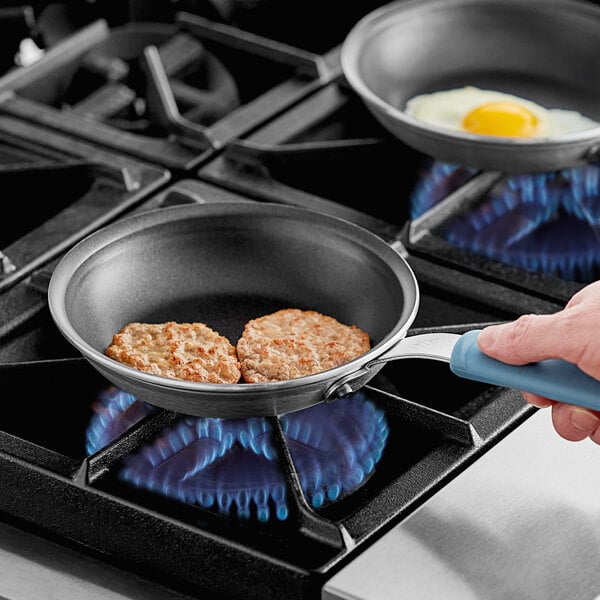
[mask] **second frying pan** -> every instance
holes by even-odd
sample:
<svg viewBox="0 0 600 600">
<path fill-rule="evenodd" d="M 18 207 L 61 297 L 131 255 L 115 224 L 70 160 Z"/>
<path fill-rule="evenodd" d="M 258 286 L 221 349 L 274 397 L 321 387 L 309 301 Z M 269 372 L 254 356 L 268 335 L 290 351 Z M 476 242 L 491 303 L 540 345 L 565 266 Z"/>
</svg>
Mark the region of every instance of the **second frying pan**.
<svg viewBox="0 0 600 600">
<path fill-rule="evenodd" d="M 406 144 L 439 160 L 480 169 L 510 172 L 533 172 L 557 170 L 585 164 L 600 157 L 600 127 L 549 138 L 513 138 L 477 135 L 428 125 L 405 114 L 406 101 L 417 95 L 466 86 L 500 91 L 528 99 L 546 107 L 575 110 L 600 123 L 600 72 L 598 66 L 600 51 L 600 6 L 580 0 L 409 0 L 393 2 L 367 15 L 354 26 L 342 45 L 341 60 L 345 78 L 380 123 Z"/>
</svg>

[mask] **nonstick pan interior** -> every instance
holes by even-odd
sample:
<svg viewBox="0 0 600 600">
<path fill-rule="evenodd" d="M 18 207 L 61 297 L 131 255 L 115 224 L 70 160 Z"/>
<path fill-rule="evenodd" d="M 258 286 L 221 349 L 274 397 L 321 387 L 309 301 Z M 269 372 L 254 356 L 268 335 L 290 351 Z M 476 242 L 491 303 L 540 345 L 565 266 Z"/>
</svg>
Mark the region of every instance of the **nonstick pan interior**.
<svg viewBox="0 0 600 600">
<path fill-rule="evenodd" d="M 116 222 L 82 241 L 63 258 L 53 274 L 49 290 L 50 309 L 58 327 L 89 361 L 115 384 L 152 404 L 190 414 L 209 416 L 244 416 L 285 413 L 321 401 L 323 391 L 334 379 L 360 367 L 403 337 L 418 308 L 418 292 L 413 274 L 398 253 L 378 237 L 346 221 L 302 209 L 282 205 L 246 202 L 184 206 L 154 210 Z M 248 320 L 288 307 L 317 310 L 348 324 L 355 324 L 369 333 L 373 349 L 361 358 L 330 371 L 294 380 L 265 384 L 206 384 L 162 378 L 128 368 L 103 355 L 114 334 L 129 322 L 201 321 L 228 338 L 234 346 Z"/>
<path fill-rule="evenodd" d="M 587 162 L 595 156 L 594 151 L 600 139 L 600 128 L 549 138 L 511 139 L 457 132 L 426 125 L 404 114 L 403 110 L 408 100 L 416 95 L 465 86 L 473 86 L 513 94 L 545 106 L 578 111 L 600 123 L 600 87 L 598 83 L 597 57 L 600 50 L 600 7 L 590 2 L 575 0 L 429 0 L 403 1 L 391 3 L 367 15 L 351 31 L 343 44 L 341 58 L 346 78 L 374 115 L 389 131 L 410 145 L 440 160 L 486 169 L 512 171 L 548 171 Z"/>
</svg>

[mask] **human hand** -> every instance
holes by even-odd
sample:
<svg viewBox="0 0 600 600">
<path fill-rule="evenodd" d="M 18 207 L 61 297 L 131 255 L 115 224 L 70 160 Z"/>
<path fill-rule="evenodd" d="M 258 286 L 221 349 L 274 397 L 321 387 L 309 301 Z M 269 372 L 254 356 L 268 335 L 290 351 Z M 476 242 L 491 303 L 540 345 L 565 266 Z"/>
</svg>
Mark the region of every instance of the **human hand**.
<svg viewBox="0 0 600 600">
<path fill-rule="evenodd" d="M 478 336 L 478 346 L 482 352 L 505 363 L 519 365 L 549 359 L 562 359 L 575 364 L 588 375 L 600 380 L 600 280 L 586 286 L 575 294 L 561 311 L 545 315 L 524 315 L 512 322 L 485 327 Z M 552 420 L 555 429 L 560 436 L 570 441 L 579 441 L 588 438 L 600 445 L 600 412 L 556 401 L 528 392 L 523 391 L 522 395 L 527 402 L 539 408 L 552 407 Z"/>
</svg>

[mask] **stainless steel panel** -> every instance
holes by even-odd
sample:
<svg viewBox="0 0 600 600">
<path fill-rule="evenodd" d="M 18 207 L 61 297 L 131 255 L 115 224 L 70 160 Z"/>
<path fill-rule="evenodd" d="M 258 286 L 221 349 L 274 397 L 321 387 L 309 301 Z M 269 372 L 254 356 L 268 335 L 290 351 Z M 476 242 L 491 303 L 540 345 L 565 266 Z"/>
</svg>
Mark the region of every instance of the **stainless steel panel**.
<svg viewBox="0 0 600 600">
<path fill-rule="evenodd" d="M 326 583 L 322 595 L 323 600 L 345 599 L 384 600 L 459 600 L 591 600 L 600 598 L 600 447 L 587 440 L 576 443 L 563 440 L 553 431 L 549 409 L 536 413 L 412 514 Z"/>
</svg>

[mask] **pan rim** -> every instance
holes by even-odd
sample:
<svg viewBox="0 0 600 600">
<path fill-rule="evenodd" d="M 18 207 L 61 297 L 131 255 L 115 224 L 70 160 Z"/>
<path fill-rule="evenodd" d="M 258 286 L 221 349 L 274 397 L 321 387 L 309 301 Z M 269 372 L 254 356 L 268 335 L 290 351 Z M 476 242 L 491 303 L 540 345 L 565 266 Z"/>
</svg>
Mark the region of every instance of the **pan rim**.
<svg viewBox="0 0 600 600">
<path fill-rule="evenodd" d="M 365 42 L 373 38 L 373 34 L 394 24 L 389 21 L 399 12 L 406 13 L 412 10 L 422 10 L 424 6 L 457 7 L 465 5 L 494 3 L 498 0 L 397 0 L 372 11 L 360 19 L 351 29 L 342 43 L 340 54 L 340 61 L 343 73 L 349 84 L 368 105 L 375 106 L 388 117 L 396 120 L 416 132 L 433 136 L 446 142 L 459 142 L 500 149 L 504 148 L 549 149 L 558 144 L 578 146 L 586 142 L 600 142 L 600 125 L 585 130 L 563 134 L 558 136 L 539 138 L 518 138 L 506 136 L 492 136 L 452 130 L 424 122 L 408 115 L 402 110 L 390 104 L 365 84 L 357 66 L 359 56 Z M 570 14 L 578 10 L 582 15 L 591 14 L 600 22 L 600 6 L 584 0 L 549 0 L 536 7 L 553 10 L 559 7 L 563 8 Z M 520 0 L 501 0 L 519 7 L 525 7 Z"/>
<path fill-rule="evenodd" d="M 379 236 L 363 227 L 345 219 L 302 207 L 271 202 L 250 202 L 243 200 L 225 203 L 211 203 L 171 206 L 151 209 L 126 216 L 94 232 L 81 240 L 66 253 L 54 269 L 48 287 L 48 304 L 53 321 L 64 337 L 94 366 L 98 366 L 127 380 L 134 380 L 151 388 L 161 389 L 166 388 L 190 394 L 197 393 L 204 395 L 254 395 L 262 393 L 287 392 L 321 384 L 326 385 L 349 373 L 360 369 L 395 345 L 407 333 L 418 312 L 420 297 L 417 279 L 411 267 L 398 251 Z M 156 375 L 139 370 L 119 362 L 107 356 L 86 341 L 75 329 L 68 316 L 65 301 L 69 283 L 76 271 L 96 253 L 135 231 L 143 231 L 148 225 L 163 222 L 166 214 L 170 220 L 184 219 L 201 216 L 202 212 L 222 215 L 224 211 L 235 215 L 240 210 L 260 211 L 270 215 L 277 213 L 282 216 L 309 215 L 328 222 L 360 236 L 395 261 L 394 268 L 401 268 L 405 279 L 397 278 L 401 286 L 409 285 L 414 298 L 412 309 L 404 318 L 400 312 L 395 325 L 384 338 L 364 354 L 342 365 L 314 374 L 293 379 L 262 383 L 248 383 L 241 381 L 233 384 L 197 382 Z"/>
</svg>

